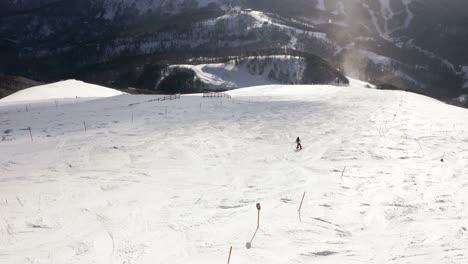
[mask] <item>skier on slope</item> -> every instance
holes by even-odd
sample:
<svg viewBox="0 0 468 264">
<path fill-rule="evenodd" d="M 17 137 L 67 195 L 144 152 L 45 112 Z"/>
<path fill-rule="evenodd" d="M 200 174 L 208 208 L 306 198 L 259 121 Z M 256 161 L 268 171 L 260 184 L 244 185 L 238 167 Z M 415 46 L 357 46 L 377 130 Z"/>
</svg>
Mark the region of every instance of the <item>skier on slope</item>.
<svg viewBox="0 0 468 264">
<path fill-rule="evenodd" d="M 301 141 L 299 137 L 297 137 L 296 142 L 297 145 L 296 150 L 302 150 L 302 146 Z"/>
</svg>

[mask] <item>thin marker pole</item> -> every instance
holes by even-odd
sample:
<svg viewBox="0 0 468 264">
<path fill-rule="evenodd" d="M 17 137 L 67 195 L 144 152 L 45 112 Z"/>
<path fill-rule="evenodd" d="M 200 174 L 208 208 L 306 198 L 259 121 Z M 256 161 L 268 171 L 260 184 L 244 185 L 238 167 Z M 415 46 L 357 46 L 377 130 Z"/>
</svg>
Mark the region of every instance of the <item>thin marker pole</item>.
<svg viewBox="0 0 468 264">
<path fill-rule="evenodd" d="M 257 225 L 257 229 L 259 229 L 260 213 L 260 210 L 258 210 L 258 218 Z"/>
<path fill-rule="evenodd" d="M 306 192 L 304 192 L 302 197 L 300 205 L 298 209 L 298 213 L 300 222 L 302 222 L 301 215 L 301 210 L 304 199 Z"/>
<path fill-rule="evenodd" d="M 261 207 L 260 203 L 257 203 L 256 205 L 258 212 L 257 226 L 257 230 L 259 229 L 260 217 L 260 213 Z"/>
<path fill-rule="evenodd" d="M 32 131 L 31 127 L 28 128 L 30 135 L 31 141 L 33 141 Z"/>
<path fill-rule="evenodd" d="M 340 178 L 341 178 L 341 181 L 343 181 L 343 176 L 346 169 L 346 165 L 343 170 Z"/>
<path fill-rule="evenodd" d="M 228 262 L 226 263 L 230 264 L 231 255 L 232 251 L 232 247 L 231 245 L 229 253 Z"/>
<path fill-rule="evenodd" d="M 306 194 L 306 192 L 304 192 L 302 197 L 300 205 L 298 210 L 300 214 L 301 211 L 301 208 L 303 204 L 304 198 Z"/>
</svg>

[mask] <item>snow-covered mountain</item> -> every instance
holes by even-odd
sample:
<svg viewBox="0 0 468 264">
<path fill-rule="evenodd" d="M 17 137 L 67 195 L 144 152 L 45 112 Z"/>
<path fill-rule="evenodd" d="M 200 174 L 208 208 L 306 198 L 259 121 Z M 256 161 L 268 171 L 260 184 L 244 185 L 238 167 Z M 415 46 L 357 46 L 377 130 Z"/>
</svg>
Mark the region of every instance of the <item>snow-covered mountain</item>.
<svg viewBox="0 0 468 264">
<path fill-rule="evenodd" d="M 231 263 L 273 264 L 294 263 L 395 263 L 430 264 L 467 263 L 468 219 L 468 140 L 468 110 L 447 105 L 436 100 L 407 92 L 367 89 L 353 81 L 350 87 L 320 85 L 290 86 L 278 85 L 246 88 L 229 92 L 232 98 L 205 98 L 201 95 L 183 95 L 177 100 L 158 100 L 163 96 L 137 96 L 125 95 L 94 101 L 55 106 L 52 102 L 46 105 L 31 104 L 28 112 L 15 106 L 0 106 L 0 263 L 28 264 L 33 263 L 136 263 L 143 264 L 166 263 L 226 263 L 232 245 Z M 300 152 L 295 152 L 294 140 L 299 136 L 305 148 Z M 260 223 L 258 231 L 256 202 L 261 204 Z"/>
<path fill-rule="evenodd" d="M 348 75 L 377 83 L 386 83 L 438 97 L 455 97 L 467 92 L 468 78 L 464 70 L 468 65 L 468 54 L 464 49 L 467 43 L 468 28 L 467 3 L 461 0 L 440 1 L 436 0 L 417 1 L 413 0 L 294 0 L 290 1 L 278 0 L 179 0 L 175 1 L 147 0 L 23 1 L 6 1 L 5 14 L 0 17 L 0 70 L 41 80 L 57 79 L 70 76 L 121 87 L 129 85 L 137 86 L 151 68 L 160 63 L 183 64 L 192 57 L 203 56 L 237 56 L 249 51 L 288 48 L 319 55 L 330 63 L 332 67 L 341 69 Z"/>
</svg>

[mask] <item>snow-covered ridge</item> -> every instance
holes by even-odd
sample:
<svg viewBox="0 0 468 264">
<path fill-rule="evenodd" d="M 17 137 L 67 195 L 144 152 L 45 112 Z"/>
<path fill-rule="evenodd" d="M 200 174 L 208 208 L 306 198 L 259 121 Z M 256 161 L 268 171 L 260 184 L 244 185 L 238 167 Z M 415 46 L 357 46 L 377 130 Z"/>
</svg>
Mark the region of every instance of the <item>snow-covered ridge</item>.
<svg viewBox="0 0 468 264">
<path fill-rule="evenodd" d="M 101 86 L 86 83 L 81 81 L 73 80 L 68 80 L 50 84 L 38 86 L 19 91 L 7 97 L 0 99 L 0 103 L 14 103 L 49 100 L 58 99 L 74 98 L 78 97 L 85 98 L 98 98 L 115 96 L 125 94 L 117 90 Z"/>
<path fill-rule="evenodd" d="M 311 39 L 325 47 L 339 48 L 339 46 L 331 42 L 326 33 L 309 30 L 298 29 L 284 24 L 279 19 L 275 19 L 262 12 L 253 10 L 247 11 L 234 8 L 225 14 L 215 18 L 200 21 L 194 24 L 192 30 L 183 34 L 178 34 L 172 31 L 162 32 L 156 35 L 142 39 L 136 43 L 134 38 L 129 38 L 117 39 L 109 46 L 104 50 L 104 54 L 101 58 L 101 63 L 124 53 L 130 53 L 135 52 L 141 55 L 172 48 L 179 48 L 190 49 L 209 46 L 236 47 L 264 42 L 270 38 L 275 39 L 275 33 L 279 32 L 289 38 L 289 40 L 281 40 L 282 47 L 295 49 L 298 41 L 298 37 L 306 37 Z"/>
<path fill-rule="evenodd" d="M 323 41 L 337 49 L 337 45 L 328 39 L 327 34 L 323 33 L 324 32 L 308 31 L 299 29 L 285 25 L 263 12 L 254 10 L 242 11 L 234 9 L 232 12 L 228 12 L 227 14 L 220 17 L 202 22 L 201 24 L 205 26 L 212 27 L 216 25 L 223 25 L 226 29 L 226 34 L 239 34 L 246 30 L 250 31 L 254 29 L 264 29 L 270 27 L 278 29 L 287 33 L 291 39 L 288 45 L 289 48 L 295 48 L 298 35 L 303 35 Z"/>
</svg>

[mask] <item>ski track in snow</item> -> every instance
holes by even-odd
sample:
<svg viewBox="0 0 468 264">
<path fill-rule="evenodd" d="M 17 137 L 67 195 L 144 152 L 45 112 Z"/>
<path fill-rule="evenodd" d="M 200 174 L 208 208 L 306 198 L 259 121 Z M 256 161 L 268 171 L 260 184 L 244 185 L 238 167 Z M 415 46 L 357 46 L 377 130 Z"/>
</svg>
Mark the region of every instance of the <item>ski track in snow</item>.
<svg viewBox="0 0 468 264">
<path fill-rule="evenodd" d="M 8 140 L 0 143 L 0 263 L 218 263 L 226 261 L 229 246 L 233 246 L 232 263 L 467 263 L 468 227 L 467 217 L 468 179 L 468 111 L 444 104 L 432 99 L 399 91 L 380 91 L 355 87 L 311 86 L 265 86 L 231 91 L 233 99 L 219 98 L 204 99 L 200 96 L 184 96 L 176 101 L 146 102 L 158 96 L 124 96 L 66 105 L 30 105 L 29 113 L 12 105 L 0 107 L 0 134 L 11 128 Z M 260 228 L 256 234 L 256 201 L 262 204 Z M 305 149 L 294 153 L 294 139 L 300 135 Z M 304 190 L 306 194 L 299 219 L 297 210 Z M 19 129 L 32 127 L 34 142 L 30 140 L 28 131 Z M 244 248 L 255 232 L 251 250 Z M 85 133 L 82 120 L 89 126 Z"/>
</svg>

